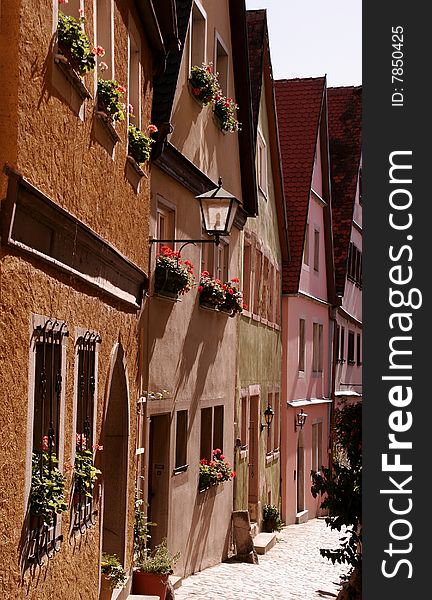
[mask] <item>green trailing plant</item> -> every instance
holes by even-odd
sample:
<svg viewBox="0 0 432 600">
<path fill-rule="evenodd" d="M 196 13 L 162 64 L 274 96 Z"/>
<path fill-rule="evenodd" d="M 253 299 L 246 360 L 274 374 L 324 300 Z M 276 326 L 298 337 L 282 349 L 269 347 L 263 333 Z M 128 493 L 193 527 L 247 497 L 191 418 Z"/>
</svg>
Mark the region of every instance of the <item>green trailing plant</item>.
<svg viewBox="0 0 432 600">
<path fill-rule="evenodd" d="M 346 405 L 340 409 L 335 410 L 334 421 L 334 429 L 335 443 L 333 451 L 333 462 L 331 468 L 322 468 L 321 472 L 311 472 L 313 484 L 311 490 L 314 497 L 321 495 L 323 499 L 320 507 L 328 510 L 327 525 L 332 529 L 339 531 L 345 528 L 345 534 L 340 540 L 340 547 L 335 549 L 321 549 L 320 554 L 335 563 L 347 563 L 353 568 L 360 569 L 362 557 L 362 506 L 361 499 L 362 477 L 361 403 Z"/>
<path fill-rule="evenodd" d="M 126 573 L 120 562 L 118 558 L 115 554 L 110 555 L 110 554 L 103 553 L 101 563 L 101 571 L 109 580 L 109 584 L 112 589 L 122 587 L 125 585 L 127 578 Z"/>
<path fill-rule="evenodd" d="M 75 458 L 74 475 L 75 487 L 75 491 L 83 493 L 86 497 L 93 498 L 93 493 L 94 485 L 98 477 L 102 472 L 94 466 L 93 456 L 93 452 L 89 450 L 77 451 Z"/>
<path fill-rule="evenodd" d="M 145 555 L 142 559 L 137 562 L 137 566 L 141 572 L 156 573 L 162 575 L 168 575 L 173 573 L 173 569 L 180 556 L 180 551 L 173 555 L 168 551 L 166 539 L 164 539 L 154 550 L 151 554 Z"/>
<path fill-rule="evenodd" d="M 148 543 L 151 537 L 149 528 L 158 524 L 148 521 L 144 510 L 147 505 L 140 497 L 139 491 L 137 489 L 135 497 L 134 528 L 134 556 L 136 562 L 142 562 L 148 555 Z"/>
<path fill-rule="evenodd" d="M 217 94 L 215 100 L 213 109 L 223 131 L 230 132 L 232 133 L 240 130 L 241 126 L 236 117 L 236 113 L 239 108 L 232 98 L 227 98 L 221 94 Z"/>
<path fill-rule="evenodd" d="M 214 103 L 216 96 L 220 90 L 217 74 L 213 73 L 213 67 L 212 63 L 205 64 L 204 63 L 200 66 L 193 66 L 191 70 L 190 79 L 190 83 L 193 95 L 205 106 Z"/>
<path fill-rule="evenodd" d="M 185 294 L 193 287 L 195 280 L 193 272 L 193 265 L 189 260 L 181 261 L 179 253 L 166 246 L 162 246 L 160 251 L 156 258 L 155 279 L 155 290 L 162 292 L 164 291 L 176 294 Z"/>
<path fill-rule="evenodd" d="M 121 85 L 115 80 L 106 80 L 99 78 L 98 83 L 97 91 L 99 108 L 108 115 L 115 121 L 122 121 L 125 117 L 125 105 L 122 101 L 124 95 L 126 91 L 125 87 Z"/>
<path fill-rule="evenodd" d="M 159 131 L 155 125 L 150 124 L 147 128 L 147 133 L 145 133 L 133 125 L 129 125 L 128 130 L 128 149 L 129 153 L 140 166 L 150 160 L 152 144 L 156 141 L 151 138 L 151 134 Z"/>
<path fill-rule="evenodd" d="M 218 448 L 212 451 L 212 460 L 208 461 L 206 458 L 200 459 L 199 470 L 199 489 L 204 490 L 211 486 L 219 484 L 228 481 L 236 476 L 236 472 L 232 470 L 229 462 L 225 460 L 225 457 L 220 449 Z"/>
<path fill-rule="evenodd" d="M 265 504 L 263 508 L 263 519 L 262 526 L 265 532 L 281 531 L 283 526 L 283 522 L 281 519 L 278 507 L 274 505 Z"/>
<path fill-rule="evenodd" d="M 55 513 L 60 514 L 68 510 L 68 507 L 65 501 L 65 477 L 58 468 L 58 460 L 55 453 L 44 451 L 42 452 L 36 452 L 32 454 L 32 476 L 30 498 L 30 513 L 35 516 L 40 517 L 43 521 L 44 525 L 50 526 L 53 522 Z"/>
<path fill-rule="evenodd" d="M 103 56 L 104 52 L 101 47 L 96 48 L 92 48 L 90 40 L 83 30 L 83 25 L 85 21 L 83 16 L 78 19 L 71 16 L 66 16 L 60 10 L 59 12 L 57 32 L 59 45 L 61 50 L 66 50 L 69 54 L 74 66 L 80 75 L 93 71 L 96 65 L 96 55 Z"/>
</svg>

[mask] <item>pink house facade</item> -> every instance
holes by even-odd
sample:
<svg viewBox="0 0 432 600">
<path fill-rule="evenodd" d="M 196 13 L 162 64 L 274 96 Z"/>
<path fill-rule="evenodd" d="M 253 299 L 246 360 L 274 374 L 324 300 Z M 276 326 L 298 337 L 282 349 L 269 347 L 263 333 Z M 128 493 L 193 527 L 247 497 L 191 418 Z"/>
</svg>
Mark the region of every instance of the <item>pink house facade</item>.
<svg viewBox="0 0 432 600">
<path fill-rule="evenodd" d="M 333 334 L 332 308 L 335 303 L 330 195 L 330 182 L 327 128 L 326 78 L 286 80 L 276 82 L 276 94 L 290 244 L 291 259 L 283 268 L 282 326 L 283 334 L 281 437 L 282 502 L 282 516 L 286 523 L 302 522 L 320 515 L 320 498 L 314 499 L 310 492 L 311 484 L 311 471 L 317 471 L 328 464 L 328 447 L 331 406 L 331 377 Z M 308 415 L 302 425 L 303 415 Z"/>
<path fill-rule="evenodd" d="M 336 293 L 339 299 L 336 317 L 334 387 L 335 407 L 344 401 L 354 402 L 362 399 L 362 209 L 361 184 L 361 87 L 344 87 L 328 89 L 329 125 L 329 139 L 331 166 L 332 200 Z"/>
</svg>

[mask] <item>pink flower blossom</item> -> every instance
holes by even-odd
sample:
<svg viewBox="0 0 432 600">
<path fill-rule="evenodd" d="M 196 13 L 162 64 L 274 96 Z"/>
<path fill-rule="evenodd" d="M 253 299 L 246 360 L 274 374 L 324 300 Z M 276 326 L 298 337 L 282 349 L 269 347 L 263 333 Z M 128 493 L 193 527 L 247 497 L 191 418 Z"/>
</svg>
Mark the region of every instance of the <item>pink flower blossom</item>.
<svg viewBox="0 0 432 600">
<path fill-rule="evenodd" d="M 117 88 L 120 93 L 125 94 L 126 92 L 126 88 L 125 86 L 119 85 L 118 88 Z"/>
<path fill-rule="evenodd" d="M 108 65 L 104 62 L 100 62 L 99 64 L 99 68 L 101 72 L 106 71 L 108 69 Z"/>
<path fill-rule="evenodd" d="M 100 451 L 104 450 L 103 449 L 103 445 L 100 445 L 97 444 L 93 445 L 93 450 Z"/>
<path fill-rule="evenodd" d="M 105 50 L 102 46 L 98 45 L 100 46 L 95 47 L 92 49 L 92 53 L 98 56 L 103 57 L 105 54 Z"/>
<path fill-rule="evenodd" d="M 225 458 L 225 457 L 222 453 L 219 458 L 221 459 L 219 460 L 224 460 Z"/>
<path fill-rule="evenodd" d="M 217 473 L 217 478 L 220 479 L 222 478 L 222 473 L 220 472 Z"/>
<path fill-rule="evenodd" d="M 59 4 L 68 4 L 68 1 L 70 0 L 59 0 Z"/>
<path fill-rule="evenodd" d="M 79 15 L 81 18 L 84 17 L 84 10 L 85 9 L 81 8 L 79 10 Z"/>
<path fill-rule="evenodd" d="M 46 434 L 42 439 L 42 450 L 44 451 L 48 451 L 49 447 L 48 442 L 48 437 Z"/>
<path fill-rule="evenodd" d="M 147 129 L 150 133 L 154 133 L 158 132 L 158 128 L 154 124 L 150 124 L 147 128 Z"/>
<path fill-rule="evenodd" d="M 214 461 L 210 461 L 209 464 L 210 467 L 213 468 L 216 466 L 216 462 Z"/>
<path fill-rule="evenodd" d="M 230 476 L 232 478 L 236 477 L 236 471 L 231 471 Z"/>
<path fill-rule="evenodd" d="M 133 105 L 129 103 L 128 106 L 128 110 L 129 114 L 131 114 L 132 115 L 134 111 L 134 109 Z"/>
<path fill-rule="evenodd" d="M 210 276 L 209 272 L 207 271 L 203 271 L 202 270 L 201 277 L 205 278 Z"/>
</svg>

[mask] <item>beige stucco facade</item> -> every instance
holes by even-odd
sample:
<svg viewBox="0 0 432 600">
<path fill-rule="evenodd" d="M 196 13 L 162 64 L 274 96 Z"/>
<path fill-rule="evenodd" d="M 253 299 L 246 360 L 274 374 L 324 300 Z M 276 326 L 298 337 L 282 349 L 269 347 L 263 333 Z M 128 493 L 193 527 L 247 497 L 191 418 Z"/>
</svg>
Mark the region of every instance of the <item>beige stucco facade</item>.
<svg viewBox="0 0 432 600">
<path fill-rule="evenodd" d="M 86 74 L 82 80 L 91 97 L 83 99 L 55 61 L 58 2 L 22 0 L 11 3 L 2 3 L 0 17 L 1 92 L 0 133 L 0 196 L 2 204 L 1 287 L 1 372 L 2 406 L 0 420 L 2 467 L 0 475 L 1 519 L 5 526 L 0 541 L 2 561 L 0 584 L 4 597 L 48 599 L 55 598 L 99 598 L 101 551 L 117 551 L 128 573 L 131 567 L 135 477 L 136 402 L 138 398 L 138 344 L 136 338 L 137 313 L 147 270 L 147 238 L 150 188 L 148 177 L 142 178 L 138 192 L 126 176 L 127 150 L 127 119 L 115 126 L 119 141 L 109 144 L 96 114 L 95 92 L 96 74 Z M 33 410 L 36 370 L 35 327 L 49 319 L 63 323 L 69 334 L 62 343 L 61 422 L 56 432 L 61 470 L 66 474 L 66 501 L 70 507 L 61 517 L 61 540 L 52 558 L 44 558 L 42 567 L 29 563 L 26 550 L 33 436 Z M 96 354 L 94 442 L 104 447 L 95 453 L 95 463 L 102 472 L 94 489 L 94 524 L 81 535 L 72 531 L 72 476 L 66 467 L 74 462 L 76 425 L 78 338 L 88 331 L 100 336 Z M 135 21 L 140 32 L 142 64 L 141 91 L 142 122 L 150 122 L 152 58 L 133 2 L 113 2 L 112 27 L 115 44 L 112 75 L 128 88 L 128 44 L 130 19 Z M 110 520 L 110 506 L 120 507 L 118 541 L 107 541 L 104 520 Z M 85 3 L 85 30 L 91 40 L 96 40 L 94 3 Z"/>
<path fill-rule="evenodd" d="M 226 459 L 234 466 L 234 403 L 236 392 L 236 370 L 239 317 L 231 318 L 226 314 L 201 307 L 197 290 L 201 271 L 210 268 L 205 261 L 206 252 L 215 252 L 213 245 L 185 245 L 180 258 L 193 262 L 196 286 L 176 301 L 152 295 L 147 300 L 141 323 L 149 335 L 143 335 L 143 374 L 149 369 L 149 377 L 143 381 L 144 389 L 157 393 L 167 390 L 164 399 L 148 400 L 146 404 L 145 435 L 147 451 L 145 489 L 149 506 L 149 517 L 159 525 L 151 530 L 153 546 L 167 536 L 169 550 L 181 553 L 174 573 L 184 576 L 219 562 L 227 557 L 231 549 L 231 516 L 233 504 L 233 481 L 227 481 L 200 493 L 198 486 L 205 410 L 211 411 L 213 427 L 208 426 L 208 442 L 215 450 L 215 440 L 219 439 Z M 191 64 L 189 57 L 190 33 L 189 29 L 181 62 L 172 113 L 173 132 L 168 137 L 168 156 L 178 163 L 177 174 L 167 170 L 164 153 L 152 172 L 152 208 L 151 233 L 156 238 L 160 237 L 157 221 L 157 211 L 161 206 L 172 213 L 171 235 L 180 240 L 201 239 L 203 235 L 199 205 L 195 197 L 199 191 L 193 191 L 193 180 L 200 179 L 207 190 L 217 186 L 218 178 L 222 178 L 224 188 L 242 202 L 238 133 L 222 133 L 210 107 L 201 107 L 190 91 L 188 81 Z M 228 54 L 228 94 L 235 98 L 235 91 L 228 1 L 215 3 L 209 0 L 198 3 L 205 18 L 205 52 L 202 60 L 214 62 L 216 33 L 222 37 Z M 241 276 L 240 231 L 234 224 L 230 236 L 222 240 L 226 262 L 224 280 Z M 187 411 L 186 467 L 176 471 L 176 425 L 179 411 Z M 214 428 L 216 420 L 222 413 L 223 435 L 217 439 Z M 158 248 L 152 244 L 152 270 Z M 151 442 L 156 436 L 158 440 L 158 449 Z M 181 168 L 184 180 L 178 175 Z"/>
</svg>

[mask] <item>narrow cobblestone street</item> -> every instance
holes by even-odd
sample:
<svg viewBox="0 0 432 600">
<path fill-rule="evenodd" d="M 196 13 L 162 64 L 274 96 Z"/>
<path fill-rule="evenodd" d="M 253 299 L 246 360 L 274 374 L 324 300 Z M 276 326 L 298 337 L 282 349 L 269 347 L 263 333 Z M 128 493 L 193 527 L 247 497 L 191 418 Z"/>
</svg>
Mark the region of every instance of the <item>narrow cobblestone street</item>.
<svg viewBox="0 0 432 600">
<path fill-rule="evenodd" d="M 266 554 L 259 557 L 259 565 L 253 565 L 235 562 L 227 562 L 207 569 L 183 580 L 182 585 L 175 593 L 175 600 L 197 599 L 202 600 L 318 600 L 335 598 L 339 590 L 340 576 L 347 572 L 347 566 L 335 565 L 320 556 L 319 549 L 337 547 L 340 533 L 331 531 L 326 525 L 324 519 L 315 519 L 303 524 L 286 526 L 277 536 L 277 544 Z"/>
</svg>

